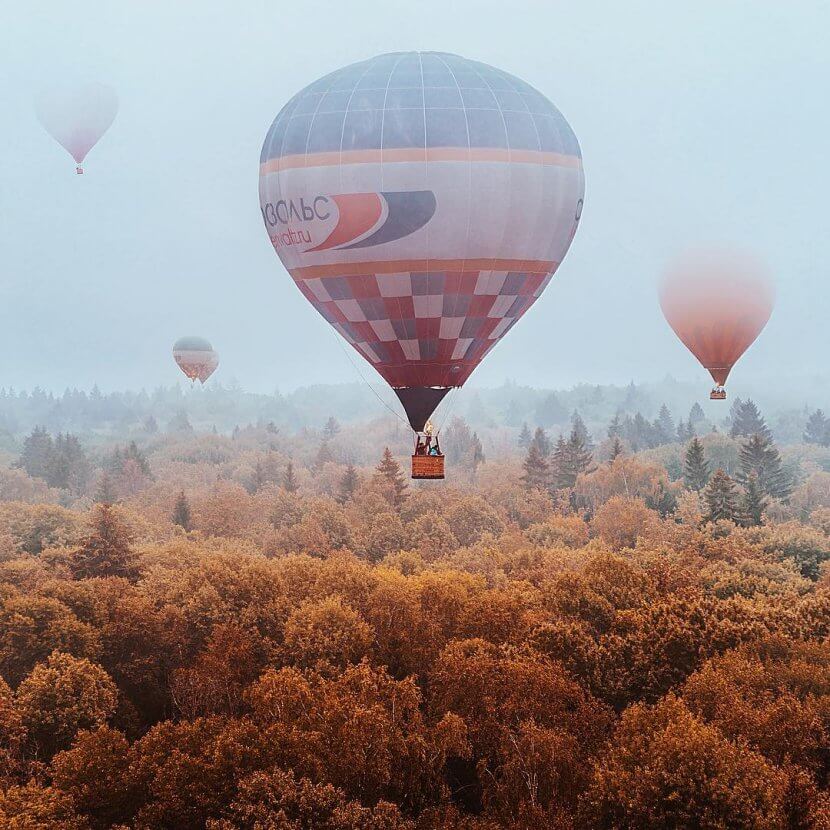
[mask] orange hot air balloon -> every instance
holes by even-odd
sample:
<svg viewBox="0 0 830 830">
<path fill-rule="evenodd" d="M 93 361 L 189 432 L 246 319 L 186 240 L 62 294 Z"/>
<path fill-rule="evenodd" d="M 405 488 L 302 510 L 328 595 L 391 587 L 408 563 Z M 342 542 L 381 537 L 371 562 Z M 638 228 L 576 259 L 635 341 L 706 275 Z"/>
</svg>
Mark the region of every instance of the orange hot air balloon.
<svg viewBox="0 0 830 830">
<path fill-rule="evenodd" d="M 177 364 L 187 377 L 193 382 L 198 379 L 203 385 L 217 368 L 219 361 L 219 355 L 204 337 L 181 337 L 173 346 L 173 355 Z"/>
<path fill-rule="evenodd" d="M 666 319 L 681 341 L 710 373 L 716 385 L 711 394 L 711 399 L 726 399 L 724 385 L 733 366 L 760 334 L 770 317 L 774 306 L 774 291 L 771 278 L 764 267 L 751 257 L 737 253 L 711 250 L 690 253 L 675 261 L 666 271 L 660 287 L 660 303 Z"/>
</svg>

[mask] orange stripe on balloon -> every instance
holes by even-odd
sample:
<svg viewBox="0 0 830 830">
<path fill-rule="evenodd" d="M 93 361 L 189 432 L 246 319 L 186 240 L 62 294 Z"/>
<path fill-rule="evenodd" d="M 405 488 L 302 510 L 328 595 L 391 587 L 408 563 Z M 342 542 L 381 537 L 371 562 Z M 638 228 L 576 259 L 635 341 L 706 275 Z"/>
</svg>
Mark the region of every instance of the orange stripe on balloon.
<svg viewBox="0 0 830 830">
<path fill-rule="evenodd" d="M 291 276 L 296 279 L 307 279 L 321 277 L 413 272 L 472 271 L 491 270 L 543 274 L 551 273 L 559 264 L 554 261 L 524 260 L 512 259 L 424 259 L 366 262 L 356 262 L 308 266 L 290 269 Z"/>
<path fill-rule="evenodd" d="M 290 155 L 264 162 L 260 167 L 260 176 L 282 170 L 355 164 L 376 163 L 460 161 L 478 162 L 521 163 L 582 169 L 581 157 L 557 153 L 528 150 L 516 150 L 493 148 L 435 148 L 410 148 L 361 150 Z"/>
</svg>

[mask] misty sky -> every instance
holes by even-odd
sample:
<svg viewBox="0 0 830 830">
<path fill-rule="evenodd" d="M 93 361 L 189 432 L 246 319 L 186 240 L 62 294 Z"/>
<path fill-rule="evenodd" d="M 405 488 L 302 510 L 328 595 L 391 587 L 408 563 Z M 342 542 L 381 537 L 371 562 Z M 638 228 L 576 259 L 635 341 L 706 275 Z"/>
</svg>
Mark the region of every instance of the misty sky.
<svg viewBox="0 0 830 830">
<path fill-rule="evenodd" d="M 415 49 L 450 51 L 503 68 L 534 85 L 560 107 L 582 146 L 588 191 L 580 228 L 570 252 L 546 293 L 473 375 L 471 383 L 495 385 L 508 378 L 540 387 L 659 379 L 665 375 L 710 382 L 662 319 L 655 286 L 664 263 L 688 245 L 711 242 L 738 245 L 760 256 L 776 275 L 778 302 L 772 320 L 729 380 L 775 381 L 781 374 L 828 375 L 830 293 L 828 211 L 828 116 L 830 4 L 822 2 L 536 2 L 282 2 L 156 0 L 89 3 L 33 0 L 4 6 L 0 48 L 0 386 L 151 387 L 180 377 L 170 355 L 171 342 L 185 333 L 207 336 L 222 355 L 216 378 L 257 391 L 355 379 L 355 372 L 325 322 L 301 296 L 270 247 L 259 213 L 257 182 L 260 145 L 273 118 L 293 93 L 334 68 L 384 52 Z M 122 106 L 114 125 L 86 161 L 87 174 L 77 178 L 71 158 L 42 130 L 33 113 L 33 95 L 56 77 L 104 80 L 118 89 Z"/>
</svg>

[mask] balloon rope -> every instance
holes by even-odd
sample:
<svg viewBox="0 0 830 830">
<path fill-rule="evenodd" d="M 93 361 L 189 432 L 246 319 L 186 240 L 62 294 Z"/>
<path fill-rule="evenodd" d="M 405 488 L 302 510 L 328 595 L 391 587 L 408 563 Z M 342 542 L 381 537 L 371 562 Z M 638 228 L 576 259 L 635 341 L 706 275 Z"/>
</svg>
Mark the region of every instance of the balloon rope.
<svg viewBox="0 0 830 830">
<path fill-rule="evenodd" d="M 448 424 L 450 416 L 459 396 L 460 387 L 453 387 L 450 392 L 448 397 L 449 399 L 449 404 L 444 415 L 442 416 L 441 423 L 436 432 L 436 434 L 440 434 L 441 430 Z"/>
<path fill-rule="evenodd" d="M 393 409 L 383 399 L 363 375 L 359 368 L 343 345 L 339 336 L 335 330 L 330 329 L 336 341 L 351 365 L 362 381 L 368 387 L 383 406 L 408 428 L 411 429 L 410 424 L 406 421 Z"/>
</svg>

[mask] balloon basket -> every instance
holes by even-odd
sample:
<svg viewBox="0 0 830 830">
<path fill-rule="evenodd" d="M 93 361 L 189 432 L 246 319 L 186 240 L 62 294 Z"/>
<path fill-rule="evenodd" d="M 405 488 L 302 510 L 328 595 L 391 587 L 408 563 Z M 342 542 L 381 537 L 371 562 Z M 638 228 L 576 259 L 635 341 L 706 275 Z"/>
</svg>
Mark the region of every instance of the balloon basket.
<svg viewBox="0 0 830 830">
<path fill-rule="evenodd" d="M 76 166 L 76 174 L 81 176 L 84 172 L 83 168 L 81 165 L 77 165 L 79 166 Z"/>
<path fill-rule="evenodd" d="M 444 471 L 444 455 L 413 455 L 411 458 L 411 478 L 417 480 L 441 480 L 445 478 Z"/>
<path fill-rule="evenodd" d="M 727 394 L 726 390 L 722 387 L 717 387 L 711 390 L 710 397 L 711 400 L 724 400 L 727 398 Z"/>
</svg>

